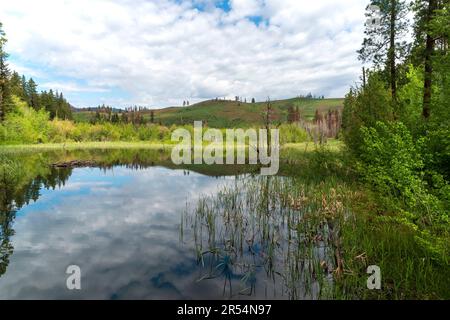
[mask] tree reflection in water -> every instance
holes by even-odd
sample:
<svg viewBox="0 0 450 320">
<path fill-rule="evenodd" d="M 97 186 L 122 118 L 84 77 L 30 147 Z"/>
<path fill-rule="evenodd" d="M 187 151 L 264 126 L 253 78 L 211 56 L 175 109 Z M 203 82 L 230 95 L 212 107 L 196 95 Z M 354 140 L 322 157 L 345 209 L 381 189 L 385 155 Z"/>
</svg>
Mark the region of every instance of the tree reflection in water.
<svg viewBox="0 0 450 320">
<path fill-rule="evenodd" d="M 11 243 L 11 238 L 14 234 L 13 224 L 16 216 L 16 212 L 21 209 L 24 205 L 28 205 L 32 201 L 37 201 L 40 195 L 41 188 L 54 189 L 65 184 L 72 172 L 72 168 L 60 168 L 56 169 L 42 163 L 43 160 L 41 156 L 33 155 L 18 157 L 8 157 L 3 154 L 0 158 L 0 277 L 6 272 L 9 262 L 10 257 L 14 249 Z"/>
</svg>

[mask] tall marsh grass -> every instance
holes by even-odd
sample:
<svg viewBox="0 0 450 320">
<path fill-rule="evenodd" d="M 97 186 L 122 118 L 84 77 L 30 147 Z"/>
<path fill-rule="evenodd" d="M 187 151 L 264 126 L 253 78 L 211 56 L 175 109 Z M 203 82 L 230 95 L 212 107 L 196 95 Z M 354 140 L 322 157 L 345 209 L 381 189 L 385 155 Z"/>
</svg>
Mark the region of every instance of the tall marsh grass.
<svg viewBox="0 0 450 320">
<path fill-rule="evenodd" d="M 335 221 L 345 213 L 343 201 L 330 186 L 325 184 L 317 185 L 303 183 L 299 180 L 283 177 L 252 177 L 247 175 L 236 179 L 234 184 L 226 186 L 214 196 L 206 196 L 199 200 L 196 207 L 186 212 L 181 223 L 184 237 L 192 231 L 198 263 L 203 266 L 204 272 L 199 281 L 221 278 L 224 282 L 223 293 L 231 298 L 241 295 L 253 295 L 256 290 L 264 290 L 269 297 L 283 297 L 291 299 L 311 299 L 328 298 L 333 284 L 333 273 L 337 272 L 341 263 L 336 257 L 336 240 L 339 230 Z"/>
</svg>

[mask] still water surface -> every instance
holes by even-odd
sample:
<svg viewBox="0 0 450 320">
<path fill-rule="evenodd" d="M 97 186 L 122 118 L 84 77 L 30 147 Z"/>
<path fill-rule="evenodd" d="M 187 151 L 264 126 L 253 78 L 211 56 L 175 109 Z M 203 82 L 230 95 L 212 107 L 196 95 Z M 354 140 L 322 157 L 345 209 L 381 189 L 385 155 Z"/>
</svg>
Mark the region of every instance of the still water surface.
<svg viewBox="0 0 450 320">
<path fill-rule="evenodd" d="M 255 178 L 250 175 L 234 174 L 204 174 L 185 169 L 174 168 L 144 161 L 146 165 L 135 165 L 142 162 L 134 156 L 127 160 L 108 159 L 108 167 L 54 168 L 50 166 L 51 158 L 43 154 L 22 157 L 10 163 L 3 159 L 3 165 L 11 165 L 11 177 L 3 181 L 2 229 L 0 234 L 1 238 L 0 299 L 282 299 L 292 298 L 274 272 L 268 274 L 266 266 L 255 262 L 251 267 L 243 262 L 240 268 L 228 268 L 224 262 L 229 257 L 216 255 L 217 261 L 207 255 L 199 259 L 198 236 L 190 227 L 186 228 L 186 211 L 206 195 L 215 195 L 221 190 L 234 188 L 238 180 Z M 66 270 L 69 265 L 78 265 L 81 269 L 81 290 L 68 290 L 66 286 Z M 261 256 L 261 244 L 253 243 L 245 248 L 246 239 L 241 239 L 244 253 L 251 249 L 254 256 Z M 215 228 L 220 229 L 223 224 L 219 219 Z M 216 276 L 208 278 L 208 272 Z"/>
</svg>

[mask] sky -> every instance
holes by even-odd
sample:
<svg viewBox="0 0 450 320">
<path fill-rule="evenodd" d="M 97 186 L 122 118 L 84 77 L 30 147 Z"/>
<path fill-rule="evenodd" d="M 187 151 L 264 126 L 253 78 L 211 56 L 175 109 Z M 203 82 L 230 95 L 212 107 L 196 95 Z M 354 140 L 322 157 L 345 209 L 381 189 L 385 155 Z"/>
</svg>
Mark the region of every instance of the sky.
<svg viewBox="0 0 450 320">
<path fill-rule="evenodd" d="M 357 80 L 361 69 L 356 53 L 362 42 L 367 0 L 219 0 L 160 0 L 156 1 L 144 0 L 0 0 L 0 19 L 8 39 L 7 50 L 10 55 L 10 68 L 36 80 L 40 90 L 52 89 L 62 91 L 71 104 L 78 107 L 92 107 L 103 103 L 120 108 L 135 105 L 153 108 L 181 105 L 186 99 L 192 103 L 218 97 L 243 97 L 257 100 L 290 98 L 310 92 L 327 97 L 342 97 Z"/>
</svg>

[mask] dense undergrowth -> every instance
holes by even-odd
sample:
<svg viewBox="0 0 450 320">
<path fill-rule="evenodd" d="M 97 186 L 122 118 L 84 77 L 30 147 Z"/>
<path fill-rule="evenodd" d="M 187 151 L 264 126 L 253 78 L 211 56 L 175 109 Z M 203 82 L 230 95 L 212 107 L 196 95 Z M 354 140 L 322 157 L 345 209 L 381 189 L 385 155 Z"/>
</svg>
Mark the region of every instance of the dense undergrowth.
<svg viewBox="0 0 450 320">
<path fill-rule="evenodd" d="M 173 131 L 179 128 L 183 128 L 189 131 L 193 137 L 193 124 L 180 126 L 173 125 L 169 127 L 156 124 L 137 125 L 129 123 L 120 123 L 114 124 L 110 122 L 106 122 L 93 124 L 84 122 L 74 122 L 70 120 L 61 120 L 57 118 L 50 120 L 50 114 L 43 110 L 37 111 L 27 106 L 25 102 L 16 97 L 13 97 L 13 108 L 11 112 L 6 115 L 6 119 L 0 124 L 0 144 L 6 145 L 23 144 L 59 143 L 68 142 L 90 142 L 119 141 L 134 142 L 138 141 L 170 143 Z M 292 143 L 300 143 L 308 140 L 308 136 L 305 130 L 294 124 L 284 124 L 279 126 L 281 144 Z M 224 135 L 226 129 L 220 129 Z M 208 130 L 205 126 L 203 130 Z"/>
</svg>

